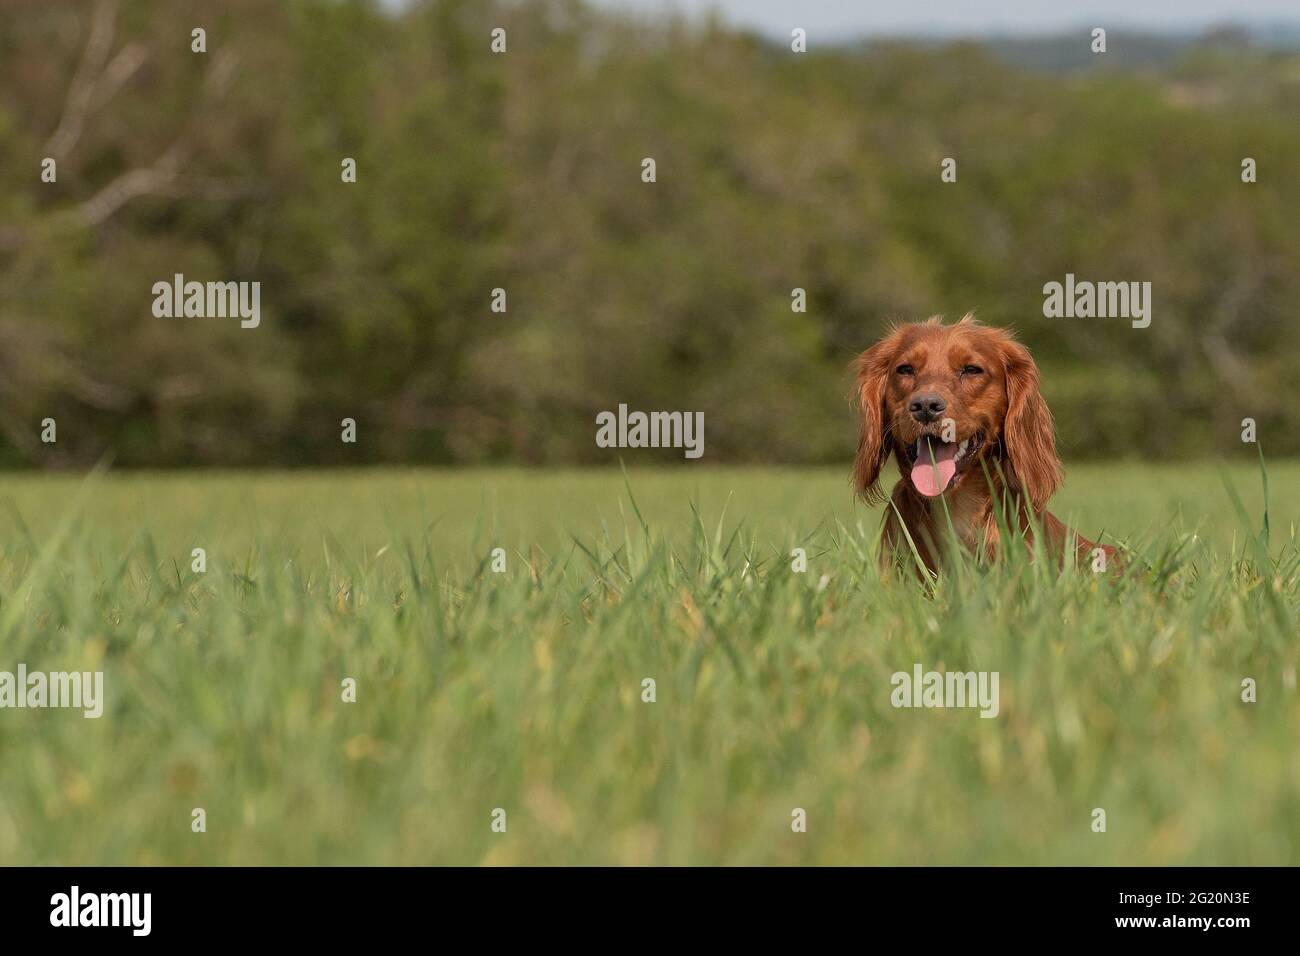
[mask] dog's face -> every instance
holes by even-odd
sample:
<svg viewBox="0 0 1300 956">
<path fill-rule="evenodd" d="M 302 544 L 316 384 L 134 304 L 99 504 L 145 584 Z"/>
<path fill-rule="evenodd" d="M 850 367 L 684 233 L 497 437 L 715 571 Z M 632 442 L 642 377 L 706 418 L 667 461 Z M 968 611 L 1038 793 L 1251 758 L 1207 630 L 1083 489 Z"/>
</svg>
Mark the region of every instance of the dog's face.
<svg viewBox="0 0 1300 956">
<path fill-rule="evenodd" d="M 1001 330 L 982 326 L 968 318 L 947 327 L 934 321 L 901 326 L 858 358 L 855 390 L 863 421 L 855 470 L 855 485 L 870 500 L 880 497 L 878 478 L 883 463 L 892 451 L 903 476 L 919 494 L 931 498 L 953 493 L 968 483 L 984 481 L 983 459 L 999 457 L 1010 482 L 1040 509 L 1062 481 L 1053 439 L 1051 416 L 1039 392 L 1037 369 L 1027 350 Z"/>
</svg>

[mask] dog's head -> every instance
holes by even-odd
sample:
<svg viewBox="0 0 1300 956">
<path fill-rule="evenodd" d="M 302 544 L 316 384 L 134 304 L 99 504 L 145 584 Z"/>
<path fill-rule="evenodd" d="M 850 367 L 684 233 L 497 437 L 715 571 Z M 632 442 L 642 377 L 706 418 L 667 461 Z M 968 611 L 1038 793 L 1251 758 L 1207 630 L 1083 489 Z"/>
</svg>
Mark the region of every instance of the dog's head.
<svg viewBox="0 0 1300 956">
<path fill-rule="evenodd" d="M 1010 483 L 1037 509 L 1041 509 L 1063 480 L 1055 448 L 1051 415 L 1040 393 L 1038 370 L 1027 349 L 1003 330 L 982 326 L 968 315 L 956 324 L 944 325 L 937 319 L 900 326 L 857 358 L 854 392 L 862 421 L 854 472 L 854 485 L 869 502 L 882 499 L 878 475 L 892 450 L 904 477 L 924 497 L 939 497 L 973 480 L 982 481 L 982 459 L 998 459 Z"/>
</svg>

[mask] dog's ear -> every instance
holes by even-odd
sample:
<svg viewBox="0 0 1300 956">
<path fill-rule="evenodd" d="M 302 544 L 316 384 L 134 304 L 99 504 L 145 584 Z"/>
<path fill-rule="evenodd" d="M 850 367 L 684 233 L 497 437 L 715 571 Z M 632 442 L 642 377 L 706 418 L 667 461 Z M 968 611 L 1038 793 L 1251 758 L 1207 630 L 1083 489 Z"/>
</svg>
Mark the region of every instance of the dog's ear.
<svg viewBox="0 0 1300 956">
<path fill-rule="evenodd" d="M 859 438 L 853 473 L 853 486 L 868 504 L 882 501 L 884 496 L 879 486 L 879 475 L 889 453 L 889 426 L 885 406 L 885 390 L 897 344 L 897 334 L 892 334 L 858 356 L 854 363 L 855 379 L 852 398 L 861 420 Z"/>
<path fill-rule="evenodd" d="M 1036 510 L 1042 510 L 1063 481 L 1061 466 L 1055 447 L 1052 416 L 1040 391 L 1038 370 L 1028 350 L 1022 345 L 1008 338 L 1001 345 L 1007 385 L 1008 409 L 1003 428 L 1003 441 L 1013 482 Z"/>
</svg>

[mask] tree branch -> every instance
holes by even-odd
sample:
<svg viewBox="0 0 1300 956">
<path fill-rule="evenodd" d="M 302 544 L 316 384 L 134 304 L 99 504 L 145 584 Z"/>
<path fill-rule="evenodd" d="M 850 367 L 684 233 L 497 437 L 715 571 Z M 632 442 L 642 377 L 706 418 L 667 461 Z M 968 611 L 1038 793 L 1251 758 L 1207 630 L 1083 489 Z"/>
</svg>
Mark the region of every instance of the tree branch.
<svg viewBox="0 0 1300 956">
<path fill-rule="evenodd" d="M 98 80 L 104 69 L 113 41 L 118 4 L 118 0 L 98 0 L 92 14 L 91 28 L 81 61 L 70 85 L 59 124 L 44 146 L 45 154 L 56 158 L 63 158 L 79 139 L 92 106 Z"/>
<path fill-rule="evenodd" d="M 95 110 L 102 108 L 139 69 L 148 58 L 148 50 L 141 44 L 132 42 L 119 51 L 102 73 L 91 108 Z"/>
<path fill-rule="evenodd" d="M 175 143 L 149 167 L 131 170 L 117 177 L 97 192 L 94 196 L 75 207 L 71 213 L 93 228 L 103 223 L 127 203 L 142 196 L 161 192 L 174 181 L 188 150 L 183 138 Z"/>
<path fill-rule="evenodd" d="M 142 196 L 165 194 L 174 186 L 182 165 L 191 152 L 190 136 L 192 131 L 192 126 L 186 129 L 171 146 L 151 166 L 130 170 L 114 179 L 89 199 L 76 206 L 71 213 L 93 228 L 103 223 L 129 202 Z M 227 48 L 214 54 L 204 82 L 203 98 L 208 104 L 222 98 L 234 79 L 238 58 Z"/>
</svg>

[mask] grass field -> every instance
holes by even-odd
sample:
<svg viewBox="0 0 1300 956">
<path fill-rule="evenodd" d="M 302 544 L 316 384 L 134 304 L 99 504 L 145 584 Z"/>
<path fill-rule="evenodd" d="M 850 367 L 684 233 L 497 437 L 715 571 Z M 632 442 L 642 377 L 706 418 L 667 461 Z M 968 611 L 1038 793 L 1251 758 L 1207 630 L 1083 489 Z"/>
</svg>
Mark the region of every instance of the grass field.
<svg viewBox="0 0 1300 956">
<path fill-rule="evenodd" d="M 1300 856 L 1300 703 L 1295 690 L 1300 583 L 1300 463 L 1270 464 L 1270 537 L 1264 542 L 1260 467 L 1243 462 L 1225 472 L 1243 501 L 1236 509 L 1215 464 L 1073 466 L 1053 509 L 1085 534 L 1127 539 L 1146 555 L 1152 573 L 1116 582 L 1023 560 L 949 575 L 927 594 L 919 582 L 878 578 L 872 554 L 881 512 L 853 504 L 843 470 L 636 469 L 623 473 L 499 471 L 6 477 L 0 512 L 0 670 L 103 670 L 107 702 L 100 720 L 69 710 L 0 709 L 0 863 L 13 864 L 981 864 L 1298 864 Z M 922 669 L 999 671 L 1001 712 L 893 708 L 891 674 Z M 808 572 L 791 571 L 793 547 L 806 548 Z M 1258 681 L 1258 702 L 1241 701 L 1244 677 Z M 807 833 L 791 832 L 792 809 L 807 811 Z M 190 570 L 194 547 L 207 550 L 206 573 Z M 489 554 L 504 547 L 507 572 L 493 573 Z M 356 679 L 356 703 L 342 701 L 343 678 Z M 1092 832 L 1094 807 L 1106 810 L 1107 832 Z M 656 680 L 656 701 L 642 702 L 642 679 Z M 506 810 L 506 833 L 491 830 L 494 808 Z M 206 833 L 190 829 L 195 807 L 206 811 Z"/>
</svg>

